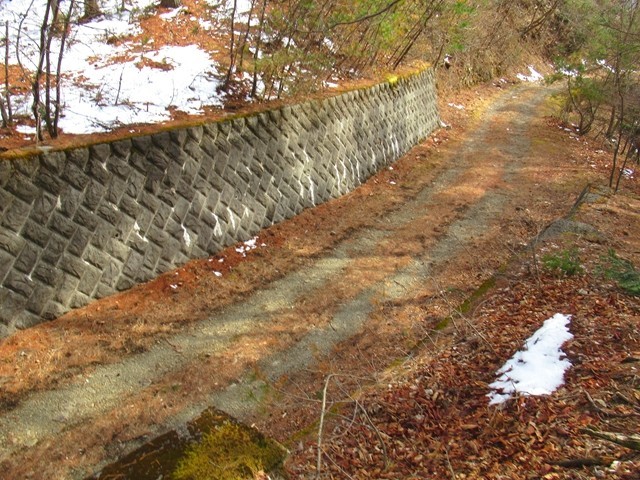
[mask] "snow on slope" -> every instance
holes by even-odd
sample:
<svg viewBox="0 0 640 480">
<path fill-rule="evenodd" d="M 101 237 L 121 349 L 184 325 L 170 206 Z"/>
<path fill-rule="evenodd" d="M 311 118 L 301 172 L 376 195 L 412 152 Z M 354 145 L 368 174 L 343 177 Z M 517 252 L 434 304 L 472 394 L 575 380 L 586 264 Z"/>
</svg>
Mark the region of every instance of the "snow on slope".
<svg viewBox="0 0 640 480">
<path fill-rule="evenodd" d="M 157 2 L 150 0 L 109 0 L 101 2 L 103 16 L 89 23 L 73 26 L 69 36 L 69 45 L 63 56 L 62 102 L 63 114 L 59 126 L 66 133 L 90 133 L 104 131 L 126 124 L 161 122 L 170 118 L 169 106 L 190 114 L 201 113 L 203 106 L 223 104 L 217 89 L 219 82 L 219 68 L 206 52 L 195 45 L 157 47 L 150 45 L 141 52 L 139 46 L 129 42 L 116 46 L 109 39 L 140 33 L 140 27 L 133 12 L 140 12 Z M 0 24 L 9 23 L 10 64 L 17 64 L 19 59 L 25 68 L 33 70 L 37 62 L 39 30 L 47 0 L 0 0 Z M 17 114 L 30 115 L 31 95 L 12 97 Z M 69 8 L 69 0 L 61 0 L 61 10 L 66 13 Z M 53 53 L 59 51 L 59 40 L 55 39 L 52 48 Z M 164 68 L 147 67 L 143 61 L 151 62 Z M 78 18 L 82 12 L 76 8 L 73 17 Z M 241 11 L 246 8 L 245 2 L 239 2 Z M 166 18 L 167 28 L 171 28 L 170 18 Z"/>
</svg>

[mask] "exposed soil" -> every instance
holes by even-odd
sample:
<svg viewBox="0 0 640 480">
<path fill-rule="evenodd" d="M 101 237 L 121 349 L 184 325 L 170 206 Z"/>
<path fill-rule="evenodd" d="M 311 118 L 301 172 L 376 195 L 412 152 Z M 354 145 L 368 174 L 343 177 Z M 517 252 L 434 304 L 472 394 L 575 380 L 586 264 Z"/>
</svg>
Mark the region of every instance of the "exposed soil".
<svg viewBox="0 0 640 480">
<path fill-rule="evenodd" d="M 590 478 L 600 466 L 571 470 L 544 462 L 561 457 L 528 446 L 540 444 L 565 455 L 605 456 L 626 461 L 608 478 L 627 478 L 634 465 L 622 453 L 580 433 L 580 428 L 610 419 L 605 429 L 629 432 L 638 428 L 640 393 L 633 364 L 619 360 L 640 357 L 638 301 L 596 275 L 595 263 L 611 246 L 621 256 L 640 266 L 638 180 L 625 180 L 625 195 L 582 205 L 577 214 L 601 233 L 564 226 L 532 249 L 529 242 L 554 220 L 566 216 L 587 183 L 605 179 L 608 154 L 564 129 L 549 117 L 554 103 L 547 88 L 521 85 L 508 90 L 487 86 L 441 101 L 441 116 L 452 128 L 441 130 L 350 195 L 306 211 L 295 218 L 260 233 L 256 249 L 241 254 L 231 247 L 214 257 L 190 263 L 151 282 L 10 337 L 0 343 L 0 468 L 7 478 L 82 478 L 156 435 L 182 424 L 212 404 L 284 443 L 294 452 L 289 467 L 293 477 L 315 476 L 314 439 L 303 434 L 319 417 L 326 376 L 334 374 L 329 401 L 331 406 L 357 392 L 373 423 L 355 420 L 348 429 L 334 417 L 326 428 L 323 468 L 329 478 L 534 478 Z M 518 399 L 502 410 L 487 407 L 485 393 L 494 372 L 544 319 L 565 307 L 577 320 L 569 355 L 576 364 L 563 391 L 548 398 Z M 530 252 L 578 247 L 589 274 L 564 279 L 549 275 Z M 451 315 L 480 287 L 490 285 L 500 271 L 498 284 L 462 319 Z M 414 407 L 430 420 L 408 429 L 404 419 L 415 417 Z M 630 402 L 620 409 L 611 403 L 616 392 Z M 389 366 L 410 356 L 418 358 L 390 371 Z M 403 437 L 384 453 L 379 444 Z M 562 411 L 561 420 L 552 423 L 550 412 Z M 412 401 L 410 391 L 418 391 L 423 401 Z M 422 458 L 406 445 L 423 449 Z M 436 329 L 451 318 L 448 328 Z M 567 228 L 579 234 L 562 235 Z"/>
</svg>

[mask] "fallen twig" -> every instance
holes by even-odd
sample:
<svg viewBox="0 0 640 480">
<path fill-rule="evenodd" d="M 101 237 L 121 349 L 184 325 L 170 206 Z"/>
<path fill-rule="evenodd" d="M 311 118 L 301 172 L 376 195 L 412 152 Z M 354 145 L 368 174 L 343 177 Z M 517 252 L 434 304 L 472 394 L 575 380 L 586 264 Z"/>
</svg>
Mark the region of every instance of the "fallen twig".
<svg viewBox="0 0 640 480">
<path fill-rule="evenodd" d="M 636 435 L 630 434 L 630 435 L 613 432 L 599 431 L 589 427 L 581 429 L 581 432 L 597 438 L 603 439 L 636 451 L 640 451 L 640 435 Z"/>
<path fill-rule="evenodd" d="M 593 408 L 598 412 L 606 415 L 607 413 L 606 411 L 596 404 L 594 400 L 586 390 L 583 390 L 588 401 Z"/>
<path fill-rule="evenodd" d="M 585 394 L 591 406 L 599 413 L 605 416 L 612 417 L 624 418 L 629 417 L 638 416 L 639 414 L 635 412 L 627 413 L 620 413 L 607 410 L 597 405 L 593 398 L 589 394 L 588 392 L 584 391 Z M 623 395 L 617 393 L 621 396 Z"/>
<path fill-rule="evenodd" d="M 388 457 L 386 445 L 380 431 L 374 424 L 365 408 L 360 403 L 356 401 L 357 406 L 359 407 L 363 415 L 369 424 L 369 425 L 376 435 L 380 443 L 383 452 L 385 469 L 389 467 L 389 459 Z"/>
<path fill-rule="evenodd" d="M 447 463 L 447 466 L 452 479 L 453 480 L 454 480 L 457 478 L 454 470 L 450 461 L 448 450 L 449 449 L 445 448 L 445 455 Z"/>
<path fill-rule="evenodd" d="M 550 461 L 546 463 L 566 468 L 579 468 L 593 466 L 610 466 L 615 460 L 614 458 L 602 457 L 604 458 L 592 457 L 587 457 L 583 458 L 566 459 L 555 461 Z"/>
<path fill-rule="evenodd" d="M 322 403 L 322 407 L 318 430 L 317 443 L 317 451 L 316 474 L 316 478 L 320 478 L 322 463 L 322 442 L 324 422 L 326 410 L 327 394 L 328 389 L 331 378 L 335 375 L 331 374 L 326 377 L 324 386 L 323 390 Z"/>
</svg>

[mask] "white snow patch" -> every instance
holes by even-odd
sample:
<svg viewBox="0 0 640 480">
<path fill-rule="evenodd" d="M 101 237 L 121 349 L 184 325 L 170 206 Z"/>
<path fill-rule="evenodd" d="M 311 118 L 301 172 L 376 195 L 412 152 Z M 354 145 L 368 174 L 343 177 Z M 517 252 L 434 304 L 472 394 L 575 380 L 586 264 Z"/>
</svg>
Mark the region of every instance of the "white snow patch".
<svg viewBox="0 0 640 480">
<path fill-rule="evenodd" d="M 160 18 L 164 20 L 170 20 L 176 17 L 180 14 L 186 11 L 186 9 L 183 5 L 179 7 L 174 9 L 172 9 L 165 13 L 159 15 Z"/>
<path fill-rule="evenodd" d="M 543 80 L 544 77 L 531 66 L 528 66 L 529 71 L 530 73 L 528 76 L 523 74 L 517 74 L 516 76 L 519 80 L 529 82 L 534 82 L 538 81 Z"/>
<path fill-rule="evenodd" d="M 232 227 L 234 231 L 237 229 L 236 220 L 235 222 L 235 217 L 230 207 L 227 207 L 228 216 L 231 223 Z"/>
<path fill-rule="evenodd" d="M 203 30 L 208 31 L 214 30 L 215 26 L 212 21 L 200 19 L 198 21 L 200 26 Z"/>
<path fill-rule="evenodd" d="M 601 60 L 597 60 L 597 64 L 599 65 L 610 72 L 613 73 L 615 72 L 614 68 L 607 63 L 606 60 L 602 59 Z"/>
<path fill-rule="evenodd" d="M 219 219 L 216 215 L 212 213 L 213 216 L 216 222 L 216 224 L 213 232 L 215 236 L 219 238 L 222 237 L 223 233 L 221 228 Z"/>
<path fill-rule="evenodd" d="M 460 110 L 464 110 L 465 109 L 464 105 L 453 103 L 448 103 L 448 107 L 449 106 L 456 109 Z"/>
<path fill-rule="evenodd" d="M 16 131 L 19 133 L 26 135 L 34 135 L 37 133 L 36 128 L 31 126 L 25 125 L 20 125 L 16 126 Z"/>
<path fill-rule="evenodd" d="M 246 241 L 240 246 L 235 248 L 235 251 L 242 255 L 244 257 L 246 257 L 246 253 L 257 248 L 258 244 L 257 246 L 258 237 L 257 236 Z M 266 248 L 266 244 L 262 243 L 261 246 Z"/>
<path fill-rule="evenodd" d="M 189 247 L 191 246 L 191 238 L 185 226 L 183 225 L 182 224 L 183 235 L 183 239 L 185 243 L 186 246 Z"/>
<path fill-rule="evenodd" d="M 565 76 L 574 78 L 577 77 L 579 72 L 577 70 L 565 68 L 562 68 L 558 70 L 558 71 Z"/>
<path fill-rule="evenodd" d="M 67 133 L 80 134 L 107 131 L 124 124 L 161 122 L 170 119 L 169 106 L 190 114 L 201 114 L 203 105 L 222 105 L 222 99 L 216 91 L 218 67 L 208 54 L 195 45 L 164 47 L 156 50 L 150 40 L 147 44 L 128 42 L 127 38 L 140 32 L 139 20 L 133 12 L 141 12 L 154 3 L 154 0 L 132 0 L 129 12 L 118 12 L 119 2 L 100 2 L 104 15 L 91 22 L 80 24 L 73 21 L 62 63 L 61 97 L 62 113 L 59 124 L 60 128 Z M 38 61 L 37 39 L 46 4 L 45 0 L 13 0 L 0 3 L 0 26 L 9 21 L 9 64 L 17 66 L 16 50 L 20 52 L 20 60 L 27 69 L 33 69 Z M 31 116 L 32 95 L 14 95 L 14 111 L 17 116 Z M 168 23 L 183 10 L 179 8 L 161 16 Z M 51 52 L 59 52 L 59 38 L 53 38 Z M 82 8 L 77 4 L 72 16 L 75 21 L 82 13 Z M 60 8 L 66 15 L 69 7 L 69 0 L 62 0 Z M 19 132 L 34 135 L 36 129 L 21 127 Z M 144 59 L 155 62 L 155 68 L 143 65 Z M 112 41 L 124 38 L 124 43 Z M 18 31 L 22 20 L 22 32 Z"/>
<path fill-rule="evenodd" d="M 332 53 L 336 53 L 337 50 L 334 43 L 328 38 L 325 37 L 322 42 L 324 46 L 328 48 Z"/>
<path fill-rule="evenodd" d="M 133 227 L 133 228 L 137 236 L 143 240 L 144 242 L 148 243 L 148 241 L 145 237 L 141 235 L 141 229 L 136 220 Z"/>
<path fill-rule="evenodd" d="M 516 392 L 525 395 L 548 395 L 552 393 L 564 383 L 564 373 L 572 365 L 561 349 L 563 343 L 573 338 L 568 328 L 572 316 L 558 313 L 546 320 L 540 328 L 526 341 L 523 349 L 519 351 L 496 372 L 498 379 L 488 386 L 493 390 L 488 394 L 490 405 L 500 404 L 511 398 Z"/>
</svg>

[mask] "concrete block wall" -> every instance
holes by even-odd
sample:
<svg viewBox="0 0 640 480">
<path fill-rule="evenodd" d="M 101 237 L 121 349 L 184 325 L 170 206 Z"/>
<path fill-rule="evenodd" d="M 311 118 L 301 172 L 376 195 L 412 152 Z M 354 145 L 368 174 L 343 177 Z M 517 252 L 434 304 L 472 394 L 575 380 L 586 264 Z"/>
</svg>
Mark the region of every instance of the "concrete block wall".
<svg viewBox="0 0 640 480">
<path fill-rule="evenodd" d="M 0 337 L 60 315 L 91 301 L 143 282 L 195 258 L 206 257 L 231 244 L 248 239 L 264 228 L 293 216 L 308 208 L 349 192 L 387 164 L 396 160 L 439 125 L 433 71 L 425 70 L 395 81 L 331 97 L 228 120 L 61 151 L 51 151 L 24 158 L 0 159 Z"/>
</svg>

